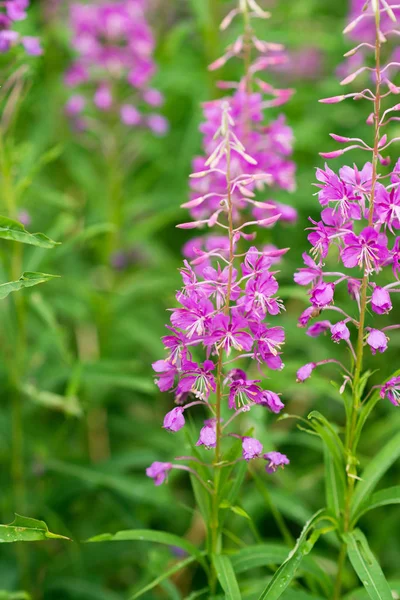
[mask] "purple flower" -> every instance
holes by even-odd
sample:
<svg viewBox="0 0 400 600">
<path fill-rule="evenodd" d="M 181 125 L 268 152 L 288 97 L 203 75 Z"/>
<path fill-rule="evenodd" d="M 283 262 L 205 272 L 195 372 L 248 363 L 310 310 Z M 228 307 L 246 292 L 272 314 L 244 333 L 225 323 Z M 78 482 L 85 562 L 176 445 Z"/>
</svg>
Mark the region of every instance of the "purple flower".
<svg viewBox="0 0 400 600">
<path fill-rule="evenodd" d="M 333 283 L 326 283 L 322 282 L 312 289 L 310 293 L 310 301 L 315 307 L 322 308 L 331 304 L 333 300 L 335 287 Z"/>
<path fill-rule="evenodd" d="M 258 403 L 268 407 L 272 412 L 277 414 L 280 413 L 284 406 L 279 397 L 279 395 L 272 391 L 264 390 L 262 393 L 262 401 Z"/>
<path fill-rule="evenodd" d="M 34 56 L 39 56 L 43 54 L 43 50 L 41 47 L 39 38 L 30 36 L 25 36 L 21 38 L 22 44 L 27 54 Z"/>
<path fill-rule="evenodd" d="M 381 389 L 380 396 L 383 399 L 388 398 L 391 403 L 395 406 L 400 406 L 400 376 L 392 378 L 383 385 Z"/>
<path fill-rule="evenodd" d="M 244 306 L 244 311 L 251 311 L 261 319 L 268 313 L 272 315 L 277 315 L 280 311 L 282 306 L 279 300 L 272 297 L 278 290 L 278 284 L 275 278 L 270 273 L 266 273 L 260 276 L 257 276 L 254 280 L 250 280 L 246 285 L 245 297 L 239 299 L 239 304 Z"/>
<path fill-rule="evenodd" d="M 187 333 L 188 338 L 191 338 L 196 335 L 200 336 L 204 335 L 211 320 L 211 315 L 214 311 L 214 307 L 211 301 L 205 298 L 185 298 L 182 294 L 178 294 L 177 299 L 184 308 L 175 309 L 172 313 L 171 317 L 171 321 L 174 326 L 183 330 Z"/>
<path fill-rule="evenodd" d="M 75 94 L 70 97 L 65 107 L 65 111 L 68 116 L 75 116 L 79 114 L 84 110 L 86 102 L 85 97 L 79 94 Z"/>
<path fill-rule="evenodd" d="M 262 403 L 262 389 L 257 385 L 258 381 L 254 381 L 243 379 L 237 379 L 231 383 L 229 393 L 229 401 L 228 405 L 230 409 L 237 408 L 250 408 L 249 404 L 258 403 Z"/>
<path fill-rule="evenodd" d="M 391 232 L 395 229 L 400 229 L 400 192 L 398 184 L 388 191 L 383 185 L 378 183 L 376 191 L 376 197 L 374 206 L 376 218 L 378 222 L 388 227 Z"/>
<path fill-rule="evenodd" d="M 249 437 L 242 437 L 242 444 L 243 458 L 247 461 L 252 459 L 257 458 L 261 455 L 263 448 L 262 444 L 257 439 Z"/>
<path fill-rule="evenodd" d="M 358 198 L 354 193 L 353 188 L 345 183 L 325 164 L 325 171 L 321 169 L 317 169 L 317 179 L 323 183 L 317 187 L 320 187 L 319 200 L 322 206 L 326 206 L 333 205 L 333 209 L 338 212 L 343 220 L 348 218 L 357 219 L 361 219 L 361 208 L 358 202 Z"/>
<path fill-rule="evenodd" d="M 346 166 L 342 167 L 339 172 L 341 178 L 343 182 L 347 184 L 358 194 L 369 194 L 371 190 L 372 180 L 372 163 L 367 162 L 364 166 L 360 172 L 354 163 L 353 168 Z"/>
<path fill-rule="evenodd" d="M 177 371 L 176 367 L 167 361 L 163 360 L 159 360 L 152 364 L 154 371 L 161 374 L 158 380 L 154 381 L 162 393 L 169 390 L 173 387 L 175 378 Z"/>
<path fill-rule="evenodd" d="M 215 379 L 212 372 L 215 368 L 214 362 L 206 359 L 202 367 L 195 362 L 185 361 L 182 365 L 182 371 L 180 380 L 177 387 L 177 396 L 185 392 L 192 392 L 198 399 L 207 400 L 211 392 L 215 392 L 216 388 Z"/>
<path fill-rule="evenodd" d="M 301 367 L 300 368 L 297 372 L 297 382 L 300 383 L 304 382 L 304 381 L 310 377 L 313 371 L 316 367 L 316 363 L 307 363 L 307 364 Z"/>
<path fill-rule="evenodd" d="M 314 283 L 315 280 L 321 277 L 322 273 L 322 270 L 308 254 L 304 253 L 302 256 L 305 264 L 306 264 L 306 268 L 300 268 L 294 276 L 294 280 L 297 284 L 302 285 L 309 285 L 310 283 Z"/>
<path fill-rule="evenodd" d="M 341 321 L 331 327 L 331 331 L 332 339 L 334 342 L 338 343 L 342 340 L 346 340 L 346 341 L 350 339 L 350 332 L 345 322 Z"/>
<path fill-rule="evenodd" d="M 374 312 L 379 315 L 386 314 L 392 309 L 392 304 L 389 292 L 385 289 L 378 286 L 375 286 L 372 293 L 371 302 L 371 307 Z"/>
<path fill-rule="evenodd" d="M 307 326 L 310 320 L 316 316 L 320 313 L 320 309 L 313 307 L 315 306 L 311 306 L 306 309 L 300 316 L 298 320 L 298 326 L 303 328 Z"/>
<path fill-rule="evenodd" d="M 136 126 L 140 124 L 141 120 L 141 115 L 134 105 L 130 104 L 125 104 L 121 106 L 120 113 L 121 122 L 128 126 Z"/>
<path fill-rule="evenodd" d="M 168 431 L 175 432 L 179 431 L 185 424 L 185 419 L 183 414 L 184 410 L 182 407 L 176 407 L 166 414 L 164 420 L 163 424 L 163 428 L 167 429 Z"/>
<path fill-rule="evenodd" d="M 217 439 L 216 434 L 216 423 L 215 419 L 209 419 L 204 422 L 204 425 L 200 432 L 199 440 L 197 441 L 196 446 L 204 445 L 207 448 L 215 448 Z"/>
<path fill-rule="evenodd" d="M 169 473 L 172 468 L 172 463 L 166 463 L 155 461 L 146 470 L 146 475 L 154 480 L 155 485 L 158 486 L 162 484 L 166 479 Z"/>
<path fill-rule="evenodd" d="M 321 321 L 317 322 L 310 326 L 306 333 L 309 337 L 317 337 L 324 333 L 329 329 L 330 329 L 331 325 L 330 321 L 324 320 L 325 321 Z"/>
<path fill-rule="evenodd" d="M 216 344 L 218 348 L 223 348 L 229 357 L 232 348 L 240 352 L 244 350 L 248 351 L 251 350 L 253 343 L 253 337 L 245 330 L 247 323 L 243 318 L 235 316 L 230 317 L 224 314 L 218 314 L 213 319 L 210 325 L 210 335 L 205 341 L 205 345 L 212 345 Z"/>
<path fill-rule="evenodd" d="M 98 108 L 103 111 L 107 111 L 111 109 L 113 101 L 111 90 L 108 85 L 103 83 L 98 88 L 95 93 L 94 98 L 94 102 L 97 107 Z"/>
<path fill-rule="evenodd" d="M 352 268 L 358 266 L 366 269 L 367 273 L 371 273 L 375 270 L 379 270 L 389 256 L 387 248 L 387 239 L 384 234 L 380 234 L 372 227 L 366 227 L 358 236 L 353 233 L 350 233 L 344 236 L 344 241 L 345 247 L 341 255 L 343 263 L 347 268 Z"/>
<path fill-rule="evenodd" d="M 282 454 L 279 452 L 274 451 L 264 454 L 263 458 L 267 461 L 266 468 L 266 472 L 270 474 L 275 473 L 279 467 L 284 468 L 284 466 L 290 464 L 290 462 L 286 455 Z"/>
<path fill-rule="evenodd" d="M 370 346 L 372 354 L 375 355 L 378 350 L 381 353 L 385 352 L 387 348 L 388 343 L 388 339 L 386 335 L 382 331 L 375 329 L 371 329 L 368 334 L 367 339 L 367 344 Z"/>
<path fill-rule="evenodd" d="M 151 114 L 147 119 L 147 124 L 149 128 L 155 135 L 160 136 L 164 136 L 168 132 L 169 128 L 169 124 L 166 118 L 161 115 L 155 114 Z"/>
</svg>

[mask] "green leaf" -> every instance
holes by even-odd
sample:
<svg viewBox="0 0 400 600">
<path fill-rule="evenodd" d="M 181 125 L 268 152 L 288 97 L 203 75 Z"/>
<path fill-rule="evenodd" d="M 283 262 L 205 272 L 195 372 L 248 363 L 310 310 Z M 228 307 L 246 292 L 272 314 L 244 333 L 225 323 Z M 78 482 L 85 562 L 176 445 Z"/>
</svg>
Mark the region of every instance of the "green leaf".
<svg viewBox="0 0 400 600">
<path fill-rule="evenodd" d="M 369 463 L 361 475 L 361 480 L 357 484 L 353 496 L 351 506 L 351 518 L 356 519 L 361 506 L 385 473 L 395 462 L 400 456 L 400 431 L 379 451 Z"/>
<path fill-rule="evenodd" d="M 343 500 L 345 497 L 345 491 L 344 470 L 338 470 L 341 469 L 337 465 L 327 447 L 325 445 L 324 452 L 325 474 L 325 486 L 327 507 L 338 517 L 340 516 L 343 505 Z"/>
<path fill-rule="evenodd" d="M 200 564 L 208 571 L 208 567 L 204 559 L 203 553 L 195 546 L 185 539 L 176 535 L 166 532 L 147 530 L 126 530 L 113 534 L 107 533 L 98 535 L 87 540 L 90 543 L 124 541 L 143 541 L 159 543 L 169 546 L 178 547 L 184 550 L 189 554 L 197 559 Z"/>
<path fill-rule="evenodd" d="M 27 231 L 23 225 L 17 221 L 0 215 L 0 238 L 1 238 L 44 248 L 53 248 L 60 243 L 54 241 L 42 233 L 35 233 L 33 234 Z"/>
<path fill-rule="evenodd" d="M 270 543 L 272 544 L 263 544 L 252 546 L 248 546 L 241 549 L 233 555 L 231 557 L 231 563 L 236 573 L 239 574 L 251 569 L 266 566 L 279 564 L 285 560 L 287 556 L 288 550 L 287 546 L 280 544 Z"/>
<path fill-rule="evenodd" d="M 160 574 L 160 575 L 151 582 L 144 587 L 139 590 L 129 597 L 129 600 L 134 600 L 138 598 L 158 585 L 166 579 L 178 572 L 192 563 L 197 559 L 191 556 L 175 564 L 174 566 Z"/>
<path fill-rule="evenodd" d="M 371 413 L 376 405 L 380 400 L 380 391 L 378 388 L 372 395 L 363 405 L 360 411 L 354 438 L 354 448 L 356 449 L 358 445 L 361 435 L 364 426 Z M 386 382 L 393 378 L 400 375 L 400 369 L 397 369 L 388 379 L 387 377 Z"/>
<path fill-rule="evenodd" d="M 70 540 L 66 537 L 61 535 L 51 533 L 44 521 L 34 519 L 15 514 L 15 519 L 10 525 L 0 525 L 0 543 L 26 542 L 33 541 L 38 541 L 50 539 L 59 539 Z"/>
<path fill-rule="evenodd" d="M 327 519 L 331 520 L 328 513 L 324 510 L 319 510 L 306 524 L 298 539 L 294 548 L 290 553 L 286 560 L 279 568 L 272 579 L 259 597 L 259 600 L 277 600 L 283 593 L 290 584 L 299 568 L 304 558 L 310 551 L 323 531 L 315 528 L 319 523 Z"/>
<path fill-rule="evenodd" d="M 359 513 L 357 519 L 362 515 L 369 511 L 383 506 L 395 504 L 400 504 L 400 486 L 392 486 L 394 487 L 387 488 L 374 493 L 361 508 Z"/>
<path fill-rule="evenodd" d="M 9 592 L 4 590 L 0 590 L 0 600 L 31 600 L 31 596 L 26 592 L 21 591 L 19 592 Z"/>
<path fill-rule="evenodd" d="M 390 588 L 381 568 L 370 549 L 365 535 L 358 529 L 348 533 L 343 536 L 348 548 L 348 555 L 353 567 L 364 586 L 371 600 L 393 600 Z"/>
<path fill-rule="evenodd" d="M 213 563 L 217 577 L 225 594 L 225 598 L 228 600 L 241 600 L 241 595 L 239 587 L 232 564 L 228 556 L 224 555 L 213 555 Z"/>
<path fill-rule="evenodd" d="M 235 514 L 242 517 L 248 519 L 246 520 L 251 520 L 251 518 L 247 512 L 242 508 L 240 506 L 234 505 L 233 506 L 226 500 L 224 500 L 224 501 L 220 503 L 220 508 L 223 509 L 228 509 L 230 510 Z"/>
<path fill-rule="evenodd" d="M 327 505 L 330 510 L 338 517 L 339 517 L 343 508 L 345 495 L 345 452 L 342 442 L 337 434 L 325 417 L 316 411 L 312 411 L 308 416 L 312 426 L 324 442 L 325 481 Z"/>
<path fill-rule="evenodd" d="M 70 416 L 81 417 L 83 413 L 79 400 L 76 396 L 64 396 L 46 391 L 39 390 L 31 384 L 20 385 L 20 390 L 34 402 L 39 405 L 53 410 L 60 411 Z"/>
<path fill-rule="evenodd" d="M 0 284 L 0 299 L 4 299 L 11 293 L 19 290 L 25 288 L 31 287 L 39 284 L 44 283 L 58 276 L 48 274 L 32 272 L 25 272 L 18 281 L 3 283 L 5 284 Z"/>
</svg>

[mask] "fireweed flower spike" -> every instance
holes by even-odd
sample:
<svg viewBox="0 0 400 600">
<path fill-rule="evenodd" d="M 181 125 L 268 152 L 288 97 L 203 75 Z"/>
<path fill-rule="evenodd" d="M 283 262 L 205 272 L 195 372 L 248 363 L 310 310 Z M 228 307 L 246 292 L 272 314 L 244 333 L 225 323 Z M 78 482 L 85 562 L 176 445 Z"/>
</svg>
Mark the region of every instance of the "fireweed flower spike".
<svg viewBox="0 0 400 600">
<path fill-rule="evenodd" d="M 255 163 L 235 134 L 235 125 L 229 105 L 225 102 L 222 106 L 222 118 L 214 137 L 214 149 L 200 173 L 195 173 L 194 177 L 205 181 L 217 171 L 224 178 L 225 188 L 221 185 L 218 205 L 203 221 L 184 224 L 186 228 L 194 226 L 218 228 L 222 234 L 214 237 L 214 254 L 203 257 L 208 266 L 199 274 L 187 260 L 182 269 L 183 288 L 176 296 L 179 307 L 171 309 L 171 325 L 168 335 L 163 338 L 167 356 L 153 364 L 157 377 L 156 382 L 161 391 L 171 390 L 178 405 L 165 416 L 163 427 L 172 432 L 176 432 L 185 426 L 185 418 L 189 409 L 207 414 L 195 445 L 213 453 L 213 460 L 208 463 L 206 482 L 203 478 L 203 487 L 210 492 L 212 505 L 209 527 L 209 543 L 213 553 L 218 552 L 221 544 L 221 527 L 219 512 L 221 500 L 221 478 L 233 481 L 235 465 L 262 457 L 263 445 L 255 438 L 232 433 L 231 427 L 238 422 L 237 418 L 256 405 L 264 406 L 273 413 L 278 413 L 284 406 L 277 394 L 262 388 L 260 380 L 251 379 L 244 368 L 233 367 L 232 362 L 252 359 L 258 368 L 282 369 L 283 365 L 280 357 L 284 336 L 283 328 L 266 324 L 284 309 L 277 295 L 279 285 L 272 270 L 269 250 L 260 250 L 253 246 L 243 253 L 243 245 L 254 240 L 254 226 L 260 225 L 258 221 L 245 221 L 239 210 L 251 205 L 249 192 L 257 177 L 240 168 L 245 165 L 251 166 Z M 157 485 L 163 482 L 175 463 L 154 463 L 147 472 Z M 273 473 L 277 467 L 290 463 L 285 456 L 275 452 L 264 455 L 268 473 Z M 242 442 L 235 460 L 226 460 L 224 451 L 226 445 L 234 443 L 237 438 Z M 196 469 L 196 457 L 187 457 L 191 465 L 184 468 L 199 477 Z M 198 264 L 199 254 L 192 262 Z M 241 254 L 236 250 L 240 241 Z M 209 585 L 215 586 L 213 579 Z"/>
<path fill-rule="evenodd" d="M 256 197 L 257 191 L 263 191 L 266 185 L 293 192 L 295 188 L 295 166 L 291 158 L 293 142 L 293 132 L 286 122 L 283 114 L 266 124 L 266 116 L 269 108 L 284 105 L 292 96 L 293 90 L 276 88 L 262 79 L 263 73 L 286 60 L 283 45 L 259 40 L 252 26 L 253 19 L 268 19 L 270 15 L 263 11 L 254 0 L 239 0 L 237 8 L 233 9 L 221 24 L 221 29 L 226 30 L 234 19 L 242 22 L 242 33 L 227 49 L 224 55 L 211 65 L 210 70 L 221 69 L 232 57 L 242 61 L 244 74 L 240 82 L 219 82 L 221 89 L 233 89 L 232 96 L 207 102 L 203 105 L 205 121 L 199 126 L 203 137 L 203 149 L 207 158 L 217 149 L 214 134 L 219 125 L 222 104 L 228 100 L 234 123 L 231 127 L 232 135 L 251 151 L 253 160 L 249 162 L 243 154 L 237 152 L 232 160 L 232 173 L 239 171 L 255 176 L 250 186 L 245 179 L 238 180 L 232 191 L 233 208 L 232 216 L 235 221 L 245 205 L 238 199 L 244 195 L 254 217 L 262 227 L 271 227 L 274 223 L 268 219 L 279 215 L 282 222 L 293 223 L 298 217 L 294 208 L 271 199 L 266 202 L 258 202 Z M 224 174 L 215 169 L 207 178 L 192 179 L 192 199 L 186 206 L 195 220 L 206 220 L 218 207 L 225 188 Z M 206 157 L 200 157 L 194 158 L 193 167 L 195 171 L 204 171 Z"/>
<path fill-rule="evenodd" d="M 337 172 L 327 166 L 317 169 L 318 197 L 322 209 L 319 222 L 311 221 L 308 238 L 311 245 L 311 256 L 304 256 L 305 267 L 299 269 L 294 279 L 299 285 L 310 286 L 309 294 L 311 305 L 300 317 L 299 326 L 309 328 L 307 334 L 315 336 L 329 331 L 333 342 L 348 345 L 348 360 L 343 363 L 330 358 L 302 366 L 297 373 L 297 382 L 303 382 L 312 376 L 313 371 L 328 362 L 337 365 L 343 376 L 342 392 L 346 408 L 346 430 L 341 467 L 333 467 L 336 484 L 345 488 L 344 497 L 335 497 L 328 488 L 328 508 L 334 513 L 342 546 L 339 558 L 335 591 L 335 600 L 342 597 L 342 577 L 346 562 L 348 536 L 352 534 L 358 516 L 356 502 L 358 472 L 357 447 L 366 417 L 380 398 L 387 399 L 395 406 L 399 405 L 399 379 L 398 372 L 382 386 L 376 386 L 366 393 L 370 372 L 362 370 L 365 351 L 377 356 L 386 351 L 390 342 L 387 332 L 398 329 L 398 325 L 380 326 L 380 319 L 391 311 L 396 292 L 400 290 L 398 265 L 400 217 L 399 208 L 399 162 L 395 160 L 389 176 L 383 174 L 381 165 L 387 166 L 391 161 L 386 151 L 396 139 L 388 140 L 388 116 L 400 110 L 400 104 L 390 105 L 391 92 L 399 93 L 388 78 L 388 68 L 383 62 L 387 39 L 396 27 L 395 15 L 389 12 L 388 3 L 383 0 L 358 1 L 359 11 L 353 14 L 353 24 L 346 29 L 348 33 L 358 31 L 370 41 L 372 26 L 375 32 L 370 42 L 356 47 L 352 53 L 375 57 L 373 67 L 362 67 L 342 81 L 342 85 L 352 82 L 364 71 L 372 74 L 372 88 L 353 94 L 345 94 L 322 100 L 326 103 L 337 103 L 349 98 L 372 103 L 372 113 L 367 122 L 373 129 L 372 140 L 365 141 L 333 134 L 332 138 L 340 144 L 340 150 L 320 154 L 326 158 L 336 158 L 356 148 L 370 155 L 363 163 L 344 165 Z M 353 301 L 354 309 L 348 314 L 334 303 L 339 289 L 344 287 Z M 331 249 L 338 258 L 339 266 L 332 271 L 326 266 L 332 262 Z M 394 280 L 385 286 L 383 271 Z M 316 413 L 311 413 L 309 422 L 314 423 Z M 361 580 L 365 579 L 353 564 Z M 323 426 L 318 422 L 317 433 Z M 361 24 L 367 27 L 361 32 Z"/>
<path fill-rule="evenodd" d="M 18 32 L 14 30 L 14 26 L 26 19 L 29 6 L 31 0 L 8 0 L 1 3 L 0 10 L 0 53 L 5 53 L 15 46 L 21 44 L 28 55 L 37 56 L 43 54 L 39 38 L 30 36 L 21 36 Z"/>
<path fill-rule="evenodd" d="M 146 4 L 143 0 L 102 1 L 89 4 L 71 4 L 71 12 L 72 46 L 76 53 L 76 58 L 65 74 L 65 85 L 73 90 L 64 111 L 78 130 L 93 128 L 98 129 L 98 123 L 106 118 L 118 121 L 127 128 L 142 126 L 148 128 L 156 135 L 164 135 L 168 128 L 168 122 L 157 112 L 163 103 L 163 96 L 159 91 L 151 87 L 151 80 L 156 70 L 153 54 L 155 45 L 152 33 L 147 21 Z"/>
</svg>

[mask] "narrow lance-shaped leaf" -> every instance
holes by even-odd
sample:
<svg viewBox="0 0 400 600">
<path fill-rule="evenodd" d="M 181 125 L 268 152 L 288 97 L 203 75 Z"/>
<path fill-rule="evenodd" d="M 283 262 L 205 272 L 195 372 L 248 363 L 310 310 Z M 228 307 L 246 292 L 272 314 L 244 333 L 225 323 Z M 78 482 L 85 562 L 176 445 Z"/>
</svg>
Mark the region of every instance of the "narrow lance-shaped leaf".
<svg viewBox="0 0 400 600">
<path fill-rule="evenodd" d="M 5 284 L 0 284 L 0 300 L 6 298 L 10 293 L 21 290 L 21 289 L 31 287 L 39 284 L 44 283 L 58 276 L 48 274 L 32 272 L 25 272 L 18 281 L 3 283 Z"/>
<path fill-rule="evenodd" d="M 161 583 L 166 579 L 193 563 L 197 558 L 190 556 L 175 564 L 169 569 L 164 571 L 156 578 L 144 587 L 139 590 L 129 597 L 129 600 L 135 600 Z"/>
<path fill-rule="evenodd" d="M 384 489 L 377 492 L 372 495 L 361 508 L 357 516 L 357 520 L 364 514 L 369 511 L 379 507 L 396 504 L 400 504 L 400 486 L 393 486 L 393 487 Z"/>
<path fill-rule="evenodd" d="M 178 547 L 184 550 L 189 554 L 195 557 L 198 561 L 205 569 L 207 571 L 208 567 L 204 559 L 202 551 L 185 539 L 179 536 L 167 532 L 148 530 L 126 530 L 113 534 L 107 533 L 98 535 L 87 540 L 90 543 L 124 541 L 143 541 L 159 543 L 167 546 Z"/>
<path fill-rule="evenodd" d="M 272 579 L 259 597 L 259 600 L 278 600 L 290 584 L 299 568 L 305 556 L 309 553 L 319 537 L 324 531 L 316 528 L 319 523 L 325 520 L 333 520 L 325 510 L 320 510 L 307 522 L 295 546 L 284 563 L 279 568 Z"/>
<path fill-rule="evenodd" d="M 374 457 L 370 462 L 361 475 L 361 481 L 358 482 L 353 496 L 351 507 L 351 516 L 353 520 L 356 516 L 360 508 L 366 499 L 371 493 L 381 478 L 385 473 L 395 462 L 400 456 L 400 433 L 397 433 Z"/>
<path fill-rule="evenodd" d="M 31 233 L 26 230 L 23 224 L 3 216 L 0 216 L 0 238 L 45 248 L 52 248 L 59 244 L 42 233 Z"/>
<path fill-rule="evenodd" d="M 241 595 L 239 587 L 232 564 L 228 556 L 224 555 L 213 555 L 213 562 L 216 574 L 227 599 L 232 600 L 241 600 Z"/>
<path fill-rule="evenodd" d="M 0 525 L 0 543 L 26 542 L 35 541 L 39 541 L 51 539 L 59 539 L 70 540 L 67 537 L 49 532 L 47 524 L 43 521 L 34 519 L 16 514 L 13 522 L 8 525 Z"/>
<path fill-rule="evenodd" d="M 345 535 L 343 539 L 347 542 L 348 555 L 353 567 L 364 586 L 371 600 L 393 600 L 391 590 L 380 566 L 370 549 L 365 535 L 358 529 Z"/>
</svg>

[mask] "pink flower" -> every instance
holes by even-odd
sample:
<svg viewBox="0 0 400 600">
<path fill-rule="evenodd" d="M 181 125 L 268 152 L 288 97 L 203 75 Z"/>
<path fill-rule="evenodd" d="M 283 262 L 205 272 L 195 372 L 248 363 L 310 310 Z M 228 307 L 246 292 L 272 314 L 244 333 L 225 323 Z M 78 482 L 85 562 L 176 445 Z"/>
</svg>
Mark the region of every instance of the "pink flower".
<svg viewBox="0 0 400 600">
<path fill-rule="evenodd" d="M 366 227 L 358 236 L 353 233 L 345 234 L 344 241 L 345 247 L 341 255 L 343 263 L 347 268 L 353 268 L 357 266 L 365 268 L 368 273 L 372 273 L 375 270 L 379 270 L 389 256 L 387 248 L 387 239 L 385 235 L 379 233 L 372 227 Z"/>
<path fill-rule="evenodd" d="M 400 406 L 400 376 L 392 378 L 383 385 L 381 389 L 380 395 L 381 399 L 388 398 L 391 403 L 395 406 Z"/>
<path fill-rule="evenodd" d="M 197 447 L 203 445 L 207 448 L 216 448 L 216 423 L 215 419 L 210 419 L 205 422 L 204 427 L 200 430 L 200 434 L 199 439 L 196 444 Z"/>
<path fill-rule="evenodd" d="M 346 324 L 342 321 L 337 323 L 331 327 L 332 340 L 337 343 L 338 343 L 342 340 L 349 340 L 350 338 L 350 332 Z"/>
<path fill-rule="evenodd" d="M 281 412 L 284 407 L 284 405 L 280 399 L 278 394 L 272 391 L 264 390 L 262 393 L 262 401 L 258 403 L 268 407 L 272 412 L 277 414 Z"/>
<path fill-rule="evenodd" d="M 164 419 L 163 428 L 167 429 L 168 431 L 175 432 L 179 431 L 185 424 L 185 419 L 183 414 L 184 410 L 182 407 L 176 407 L 166 414 Z"/>
<path fill-rule="evenodd" d="M 298 372 L 297 370 L 297 382 L 300 383 L 304 382 L 304 381 L 310 377 L 313 371 L 316 367 L 316 363 L 309 363 L 299 368 Z"/>
<path fill-rule="evenodd" d="M 185 392 L 191 392 L 197 397 L 203 400 L 207 400 L 211 392 L 215 392 L 216 388 L 215 379 L 212 373 L 215 368 L 214 362 L 206 359 L 202 367 L 195 362 L 187 361 L 183 363 L 181 378 L 177 387 L 177 394 L 179 395 Z"/>
<path fill-rule="evenodd" d="M 156 384 L 162 392 L 168 391 L 173 387 L 175 378 L 177 371 L 176 367 L 167 361 L 163 360 L 160 360 L 153 363 L 152 367 L 156 373 L 161 373 L 160 379 L 156 380 Z"/>
<path fill-rule="evenodd" d="M 326 321 L 320 321 L 310 326 L 306 333 L 308 336 L 313 337 L 317 337 L 324 333 L 329 329 L 330 329 L 331 325 L 330 321 L 324 320 Z"/>
<path fill-rule="evenodd" d="M 315 307 L 322 308 L 331 304 L 333 300 L 335 287 L 333 283 L 326 283 L 322 282 L 311 290 L 310 295 L 310 301 Z"/>
<path fill-rule="evenodd" d="M 253 345 L 253 338 L 246 330 L 247 324 L 246 320 L 240 317 L 234 316 L 230 317 L 224 314 L 218 314 L 213 319 L 210 325 L 210 335 L 205 341 L 205 345 L 212 345 L 216 344 L 218 348 L 222 347 L 229 357 L 232 348 L 240 352 L 244 350 L 249 351 Z"/>
<path fill-rule="evenodd" d="M 310 283 L 314 283 L 315 280 L 321 277 L 322 273 L 322 268 L 316 264 L 316 262 L 307 254 L 303 252 L 303 258 L 306 268 L 300 268 L 294 276 L 294 280 L 297 284 L 302 285 L 309 285 Z"/>
<path fill-rule="evenodd" d="M 388 344 L 388 339 L 386 335 L 382 331 L 375 329 L 371 329 L 368 334 L 367 339 L 367 344 L 370 346 L 372 354 L 376 354 L 377 350 L 381 353 L 385 352 L 387 348 Z"/>
<path fill-rule="evenodd" d="M 380 286 L 375 286 L 371 298 L 371 307 L 374 312 L 379 315 L 386 314 L 392 309 L 392 304 L 390 295 L 388 291 L 384 288 L 378 287 Z"/>
<path fill-rule="evenodd" d="M 265 453 L 263 457 L 267 462 L 266 468 L 266 472 L 270 474 L 274 473 L 279 467 L 284 468 L 284 466 L 290 464 L 290 462 L 286 455 L 280 453 L 275 451 L 266 454 Z"/>
<path fill-rule="evenodd" d="M 242 442 L 243 458 L 247 461 L 252 459 L 257 458 L 261 455 L 263 448 L 262 444 L 257 439 L 249 437 L 243 437 Z"/>
<path fill-rule="evenodd" d="M 151 478 L 152 478 L 156 486 L 162 485 L 166 479 L 169 473 L 172 468 L 172 463 L 166 463 L 154 461 L 151 466 L 146 469 L 146 475 Z"/>
</svg>

